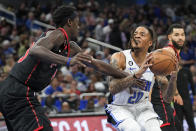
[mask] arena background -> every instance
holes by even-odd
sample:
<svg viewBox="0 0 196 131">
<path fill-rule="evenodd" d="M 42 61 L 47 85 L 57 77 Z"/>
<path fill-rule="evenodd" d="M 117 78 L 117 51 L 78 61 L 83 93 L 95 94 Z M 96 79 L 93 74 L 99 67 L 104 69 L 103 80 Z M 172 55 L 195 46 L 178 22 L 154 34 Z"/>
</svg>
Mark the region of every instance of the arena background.
<svg viewBox="0 0 196 131">
<path fill-rule="evenodd" d="M 129 40 L 129 29 L 130 25 L 141 24 L 145 24 L 155 29 L 158 35 L 158 44 L 165 45 L 167 44 L 166 31 L 171 23 L 181 23 L 185 28 L 187 40 L 186 42 L 188 46 L 182 51 L 187 52 L 188 56 L 184 58 L 182 53 L 181 56 L 183 61 L 193 60 L 192 64 L 186 64 L 182 65 L 190 69 L 192 73 L 195 86 L 196 88 L 196 68 L 195 64 L 196 56 L 196 16 L 195 0 L 121 0 L 57 0 L 0 0 L 0 81 L 4 80 L 18 58 L 24 55 L 25 51 L 29 48 L 29 44 L 40 36 L 40 34 L 53 26 L 51 15 L 54 9 L 59 5 L 66 4 L 75 5 L 78 9 L 80 20 L 80 34 L 76 41 L 83 48 L 85 52 L 108 63 L 112 53 L 126 48 Z M 46 113 L 50 118 L 55 131 L 62 131 L 66 130 L 75 131 L 110 131 L 114 130 L 107 122 L 104 110 L 104 106 L 107 102 L 108 91 L 107 78 L 101 74 L 96 72 L 90 68 L 79 68 L 76 66 L 71 66 L 70 68 L 62 67 L 50 85 L 43 91 L 37 94 L 37 96 L 43 106 L 46 110 Z M 2 116 L 0 113 L 0 131 L 7 131 L 6 127 Z M 196 111 L 196 100 L 193 99 L 191 89 L 190 91 L 190 97 L 193 104 L 193 110 Z M 184 125 L 185 131 L 187 130 L 187 125 L 185 120 Z M 56 90 L 51 94 L 51 89 Z"/>
</svg>

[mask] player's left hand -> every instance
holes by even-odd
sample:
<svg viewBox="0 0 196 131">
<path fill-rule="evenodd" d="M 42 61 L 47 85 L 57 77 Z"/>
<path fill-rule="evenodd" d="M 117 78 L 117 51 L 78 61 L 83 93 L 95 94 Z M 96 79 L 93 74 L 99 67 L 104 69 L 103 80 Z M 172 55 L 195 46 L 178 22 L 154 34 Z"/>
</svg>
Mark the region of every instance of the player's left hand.
<svg viewBox="0 0 196 131">
<path fill-rule="evenodd" d="M 87 67 L 85 66 L 89 64 L 92 63 L 93 58 L 92 57 L 92 56 L 80 53 L 76 53 L 78 54 L 76 55 L 71 59 L 70 64 L 70 65 L 73 64 L 79 64 L 80 66 Z"/>
<path fill-rule="evenodd" d="M 180 105 L 183 105 L 183 101 L 181 96 L 179 94 L 176 96 L 174 96 L 174 102 Z"/>
</svg>

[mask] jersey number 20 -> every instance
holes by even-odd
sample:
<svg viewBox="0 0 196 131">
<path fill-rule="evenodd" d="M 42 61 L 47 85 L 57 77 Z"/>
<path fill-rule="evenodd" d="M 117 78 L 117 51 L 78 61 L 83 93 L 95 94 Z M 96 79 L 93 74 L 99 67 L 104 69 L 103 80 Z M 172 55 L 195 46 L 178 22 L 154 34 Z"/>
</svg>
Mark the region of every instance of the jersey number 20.
<svg viewBox="0 0 196 131">
<path fill-rule="evenodd" d="M 128 102 L 128 103 L 133 104 L 137 103 L 142 97 L 143 97 L 144 93 L 140 91 L 134 91 L 131 97 L 129 97 Z M 150 81 L 146 81 L 146 84 L 145 91 L 149 92 L 150 90 L 151 82 Z"/>
</svg>

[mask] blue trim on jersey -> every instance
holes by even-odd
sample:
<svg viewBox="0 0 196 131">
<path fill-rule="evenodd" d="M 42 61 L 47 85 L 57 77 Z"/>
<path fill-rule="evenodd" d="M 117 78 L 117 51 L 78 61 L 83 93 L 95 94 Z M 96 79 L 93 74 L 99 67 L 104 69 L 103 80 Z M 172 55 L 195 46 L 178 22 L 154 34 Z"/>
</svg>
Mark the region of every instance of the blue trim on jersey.
<svg viewBox="0 0 196 131">
<path fill-rule="evenodd" d="M 115 99 L 115 95 L 112 95 L 112 101 L 111 103 L 112 105 Z"/>
<path fill-rule="evenodd" d="M 110 124 L 115 128 L 119 127 L 117 126 L 124 120 L 117 121 L 113 114 L 111 112 L 109 113 L 110 115 L 116 123 L 116 125 Z"/>
<path fill-rule="evenodd" d="M 106 112 L 110 115 L 115 122 L 116 124 L 115 125 L 111 123 L 110 124 L 115 128 L 117 128 L 120 123 L 124 121 L 122 120 L 118 121 L 115 117 L 111 112 L 112 111 L 110 111 L 106 108 L 109 106 L 105 105 L 104 108 Z"/>
</svg>

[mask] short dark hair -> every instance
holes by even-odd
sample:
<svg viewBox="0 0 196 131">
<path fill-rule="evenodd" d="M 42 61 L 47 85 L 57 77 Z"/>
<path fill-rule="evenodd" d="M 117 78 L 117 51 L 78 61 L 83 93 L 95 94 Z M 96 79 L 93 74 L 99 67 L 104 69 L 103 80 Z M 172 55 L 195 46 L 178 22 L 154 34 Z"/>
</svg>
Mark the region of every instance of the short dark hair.
<svg viewBox="0 0 196 131">
<path fill-rule="evenodd" d="M 54 22 L 56 27 L 62 27 L 66 24 L 68 19 L 70 18 L 72 20 L 77 16 L 76 9 L 75 7 L 71 6 L 61 5 L 63 6 L 58 7 L 54 12 L 52 18 L 53 16 L 53 22 Z"/>
<path fill-rule="evenodd" d="M 182 29 L 180 28 L 184 29 L 184 27 L 180 24 L 172 24 L 169 28 L 167 32 L 167 35 L 169 35 L 173 33 L 173 29 L 176 28 L 177 28 L 180 29 L 178 28 Z"/>
<path fill-rule="evenodd" d="M 145 25 L 136 25 L 138 26 L 131 27 L 131 36 L 130 40 L 131 40 L 135 31 L 138 27 L 143 27 L 147 29 L 150 34 L 151 39 L 152 41 L 152 45 L 153 46 L 149 47 L 149 52 L 153 51 L 155 49 L 157 41 L 157 36 L 155 31 L 151 28 Z"/>
</svg>

